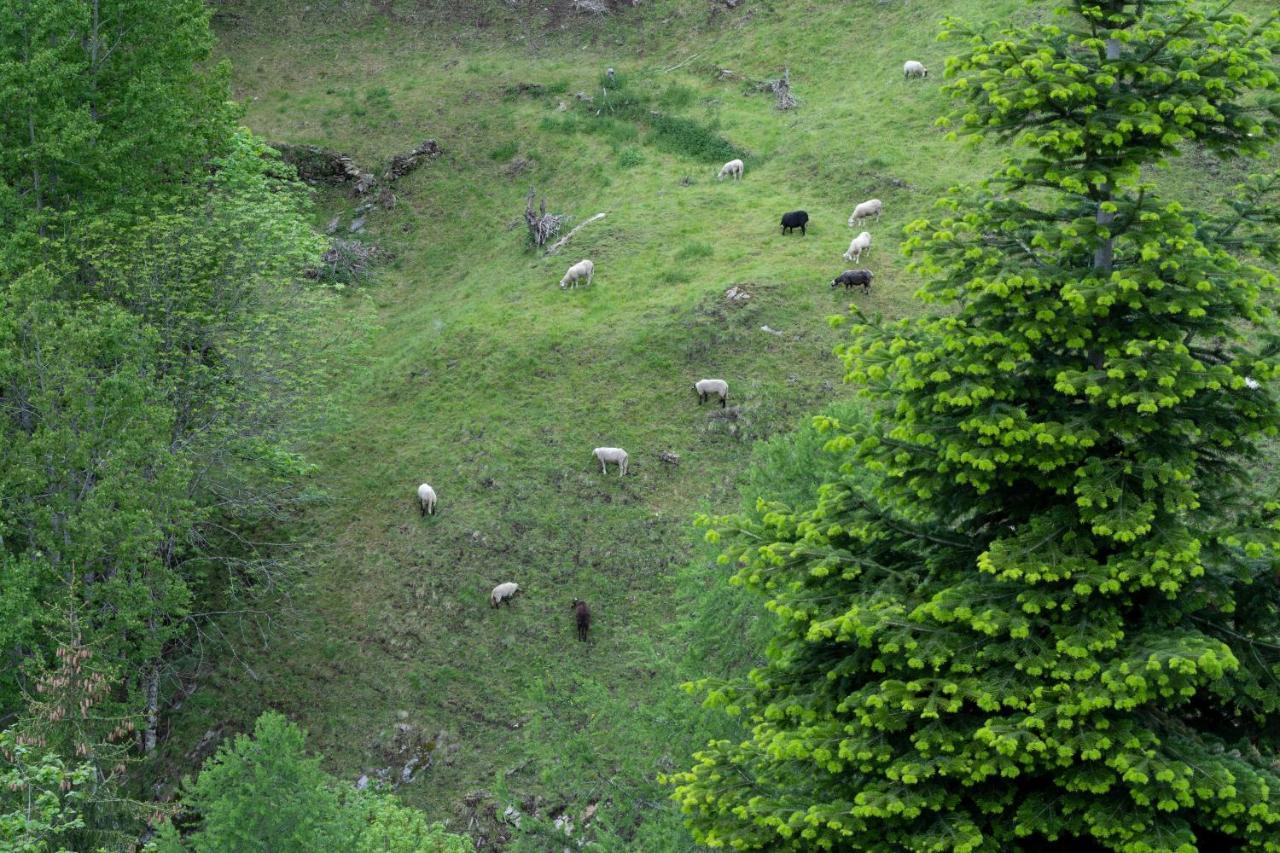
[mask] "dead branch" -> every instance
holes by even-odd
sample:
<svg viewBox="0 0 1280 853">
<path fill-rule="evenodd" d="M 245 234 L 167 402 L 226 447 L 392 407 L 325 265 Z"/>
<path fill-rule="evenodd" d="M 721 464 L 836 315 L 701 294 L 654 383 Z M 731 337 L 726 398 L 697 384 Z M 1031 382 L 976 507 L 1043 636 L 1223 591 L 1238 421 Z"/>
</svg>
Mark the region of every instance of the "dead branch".
<svg viewBox="0 0 1280 853">
<path fill-rule="evenodd" d="M 606 213 L 602 212 L 595 215 L 576 226 L 566 235 L 558 241 L 545 252 L 547 256 L 554 254 L 568 242 L 577 232 L 590 223 L 605 217 Z"/>
<path fill-rule="evenodd" d="M 541 248 L 553 237 L 559 232 L 564 223 L 566 217 L 556 214 L 548 214 L 546 208 L 546 199 L 542 198 L 538 211 L 534 209 L 535 190 L 531 188 L 526 198 L 526 208 L 524 216 L 530 238 L 536 247 Z"/>
</svg>

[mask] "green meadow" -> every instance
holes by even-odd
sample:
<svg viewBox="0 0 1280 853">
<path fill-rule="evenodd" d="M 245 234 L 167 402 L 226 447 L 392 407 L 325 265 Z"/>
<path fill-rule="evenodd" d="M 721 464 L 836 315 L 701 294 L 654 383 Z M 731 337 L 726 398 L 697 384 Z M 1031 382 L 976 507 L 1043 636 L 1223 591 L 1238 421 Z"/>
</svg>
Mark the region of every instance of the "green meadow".
<svg viewBox="0 0 1280 853">
<path fill-rule="evenodd" d="M 801 429 L 810 415 L 833 406 L 856 417 L 858 405 L 831 350 L 842 338 L 827 320 L 853 303 L 891 318 L 917 312 L 917 280 L 898 251 L 903 230 L 951 186 L 982 180 L 1001 151 L 949 141 L 934 121 L 950 109 L 942 77 L 949 45 L 936 39 L 945 15 L 994 22 L 1045 14 L 1045 5 L 1006 0 L 709 3 L 656 0 L 600 17 L 553 4 L 522 19 L 506 4 L 312 3 L 226 4 L 214 19 L 248 127 L 267 140 L 314 144 L 346 153 L 370 170 L 431 137 L 445 152 L 394 184 L 394 203 L 371 210 L 359 235 L 383 254 L 371 278 L 347 288 L 333 334 L 350 334 L 352 317 L 370 328 L 362 359 L 316 395 L 341 404 L 307 448 L 318 496 L 292 533 L 305 543 L 294 556 L 305 580 L 267 632 L 244 637 L 177 714 L 166 757 L 176 770 L 206 729 L 244 730 L 263 709 L 277 708 L 304 725 L 330 771 L 347 779 L 405 763 L 396 725 L 411 724 L 426 768 L 397 793 L 454 829 L 515 850 L 560 849 L 554 818 L 566 813 L 593 850 L 692 850 L 660 774 L 684 766 L 707 737 L 734 735 L 678 687 L 699 675 L 745 673 L 760 656 L 763 610 L 734 590 L 692 523 L 698 512 L 722 513 L 775 488 L 760 471 L 782 472 L 819 452 L 820 440 Z M 831 290 L 853 230 L 845 223 L 855 203 L 876 196 L 886 203 L 864 265 L 876 274 L 870 293 Z M 605 212 L 550 258 L 529 248 L 522 215 L 530 188 L 573 225 Z M 317 189 L 316 226 L 339 216 L 343 237 L 360 201 L 336 189 Z M 1234 179 L 1202 171 L 1191 151 L 1168 177 L 1176 193 L 1193 200 L 1200 182 Z M 699 405 L 690 384 L 707 376 L 729 381 L 730 411 Z M 783 112 L 752 84 L 787 71 L 799 108 Z M 602 474 L 590 451 L 603 444 L 630 451 L 630 475 Z M 556 286 L 568 265 L 585 257 L 596 263 L 593 285 L 566 291 Z M 576 642 L 570 600 L 588 600 L 596 618 L 590 643 Z M 716 181 L 723 151 L 743 151 L 745 180 Z M 437 517 L 419 518 L 414 490 L 427 480 L 441 497 Z M 780 214 L 801 208 L 811 215 L 807 236 L 779 234 Z M 509 608 L 490 609 L 489 590 L 512 579 L 524 590 Z M 927 81 L 903 81 L 902 61 L 920 59 L 932 70 Z M 735 284 L 751 296 L 737 305 L 723 296 Z"/>
</svg>

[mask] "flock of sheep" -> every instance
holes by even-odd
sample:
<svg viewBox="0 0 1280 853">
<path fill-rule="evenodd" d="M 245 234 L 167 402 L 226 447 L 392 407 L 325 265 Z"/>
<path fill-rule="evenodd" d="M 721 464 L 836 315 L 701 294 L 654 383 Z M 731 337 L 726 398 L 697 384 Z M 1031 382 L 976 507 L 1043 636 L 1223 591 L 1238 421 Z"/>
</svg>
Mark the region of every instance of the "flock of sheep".
<svg viewBox="0 0 1280 853">
<path fill-rule="evenodd" d="M 593 450 L 594 458 L 600 463 L 602 474 L 607 474 L 609 464 L 617 465 L 620 478 L 628 473 L 629 454 L 623 449 L 615 447 L 598 447 Z M 702 379 L 693 384 L 700 406 L 713 397 L 718 399 L 722 408 L 726 407 L 729 389 L 727 382 L 721 379 Z M 558 284 L 562 288 L 577 287 L 580 281 L 590 286 L 594 275 L 594 261 L 584 259 L 570 266 Z M 850 269 L 843 272 L 830 283 L 833 288 L 842 285 L 847 289 L 860 285 L 869 292 L 873 275 L 867 269 Z M 849 227 L 854 227 L 873 217 L 878 221 L 883 211 L 883 202 L 879 199 L 872 199 L 856 205 L 848 221 Z M 842 256 L 847 262 L 856 263 L 871 249 L 871 233 L 862 230 L 851 242 L 848 249 Z M 496 608 L 505 603 L 509 604 L 521 590 L 517 583 L 508 581 L 494 586 L 490 596 L 490 606 Z M 572 603 L 579 639 L 586 642 L 591 622 L 591 613 L 586 602 L 575 598 Z M 417 499 L 422 517 L 436 514 L 437 494 L 431 485 L 423 483 L 417 488 Z M 783 215 L 781 222 L 783 235 L 797 228 L 804 234 L 809 217 L 806 211 L 793 211 Z M 742 159 L 734 159 L 724 164 L 717 176 L 718 181 L 728 177 L 738 181 L 743 178 L 745 169 Z M 929 71 L 922 63 L 912 60 L 903 64 L 904 79 L 927 78 Z"/>
</svg>

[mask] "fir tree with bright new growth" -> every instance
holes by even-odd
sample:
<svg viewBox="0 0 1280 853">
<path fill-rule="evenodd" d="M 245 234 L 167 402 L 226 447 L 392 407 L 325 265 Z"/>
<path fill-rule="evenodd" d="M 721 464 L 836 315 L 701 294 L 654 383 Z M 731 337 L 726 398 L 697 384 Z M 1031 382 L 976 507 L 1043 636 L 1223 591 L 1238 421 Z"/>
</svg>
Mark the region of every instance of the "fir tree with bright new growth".
<svg viewBox="0 0 1280 853">
<path fill-rule="evenodd" d="M 1278 140 L 1280 27 L 1186 2 L 1122 2 L 1069 4 L 1055 21 L 989 35 L 950 21 L 947 30 L 965 46 L 948 64 L 961 132 L 1001 142 L 1014 152 L 986 187 L 952 192 L 937 219 L 912 223 L 907 244 L 931 310 L 921 319 L 886 324 L 857 315 L 843 356 L 849 380 L 880 406 L 875 428 L 855 435 L 831 420 L 829 449 L 848 455 L 842 478 L 824 485 L 810 510 L 762 502 L 753 516 L 715 521 L 738 582 L 763 593 L 779 623 L 764 664 L 745 686 L 705 683 L 708 705 L 743 715 L 750 728 L 744 742 L 712 741 L 673 782 L 696 838 L 704 844 L 749 849 L 1042 850 L 1051 844 L 1127 851 L 1280 850 L 1280 507 L 1269 465 L 1280 420 L 1275 302 L 1279 178 L 1249 178 L 1234 190 L 1184 206 L 1159 197 L 1154 166 L 1183 153 L 1214 163 L 1266 152 Z"/>
</svg>

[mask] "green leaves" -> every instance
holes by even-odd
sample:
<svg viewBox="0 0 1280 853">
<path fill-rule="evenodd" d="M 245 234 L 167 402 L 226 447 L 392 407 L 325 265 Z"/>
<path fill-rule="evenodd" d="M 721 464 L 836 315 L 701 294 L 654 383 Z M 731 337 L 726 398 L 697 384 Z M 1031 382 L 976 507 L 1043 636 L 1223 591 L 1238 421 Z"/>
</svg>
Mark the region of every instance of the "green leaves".
<svg viewBox="0 0 1280 853">
<path fill-rule="evenodd" d="M 197 0 L 103 0 L 90 4 L 58 0 L 0 3 L 0 102 L 7 104 L 0 121 L 0 185 L 14 190 L 11 207 L 0 211 L 5 228 L 46 224 L 73 206 L 82 212 L 124 209 L 192 173 L 224 146 L 236 112 L 228 97 L 226 68 L 202 68 L 214 43 L 208 25 L 210 11 Z"/>
<path fill-rule="evenodd" d="M 87 761 L 70 767 L 56 755 L 25 742 L 11 729 L 0 730 L 0 840 L 6 853 L 41 853 L 67 850 L 68 835 L 86 826 L 82 810 L 85 789 L 94 783 L 94 768 Z"/>
</svg>

